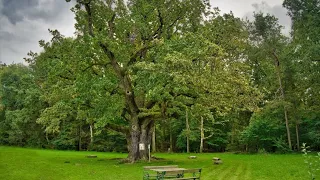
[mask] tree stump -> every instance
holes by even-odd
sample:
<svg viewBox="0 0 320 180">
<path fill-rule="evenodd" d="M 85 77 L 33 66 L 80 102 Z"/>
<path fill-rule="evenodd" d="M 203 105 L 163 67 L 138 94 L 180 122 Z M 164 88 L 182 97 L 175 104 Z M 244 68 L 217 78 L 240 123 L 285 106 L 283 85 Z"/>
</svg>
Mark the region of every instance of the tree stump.
<svg viewBox="0 0 320 180">
<path fill-rule="evenodd" d="M 89 156 L 85 156 L 88 158 L 97 158 L 97 155 L 87 155 Z"/>
<path fill-rule="evenodd" d="M 190 156 L 187 158 L 192 159 L 196 159 L 198 157 L 194 156 Z"/>
<path fill-rule="evenodd" d="M 213 160 L 213 164 L 218 165 L 223 163 L 221 159 L 217 157 L 215 157 L 211 160 Z"/>
</svg>

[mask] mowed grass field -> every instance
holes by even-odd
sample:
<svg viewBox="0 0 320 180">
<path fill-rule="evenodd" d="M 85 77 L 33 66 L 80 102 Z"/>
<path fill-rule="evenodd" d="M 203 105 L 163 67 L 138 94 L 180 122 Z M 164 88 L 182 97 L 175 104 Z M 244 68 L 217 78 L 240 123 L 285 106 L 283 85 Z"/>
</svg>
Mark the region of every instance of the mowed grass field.
<svg viewBox="0 0 320 180">
<path fill-rule="evenodd" d="M 280 155 L 264 154 L 250 155 L 225 153 L 205 154 L 169 154 L 161 153 L 153 154 L 157 157 L 165 159 L 149 163 L 147 162 L 140 162 L 133 164 L 120 164 L 118 158 L 125 158 L 128 154 L 114 153 L 92 152 L 58 151 L 54 150 L 45 150 L 22 148 L 0 146 L 0 180 L 58 180 L 62 179 L 67 180 L 91 180 L 95 179 L 100 180 L 142 180 L 143 166 L 156 165 L 178 165 L 185 168 L 204 168 L 200 178 L 203 180 L 309 180 L 307 168 L 305 164 L 302 155 L 298 154 Z M 223 165 L 212 165 L 212 157 L 220 157 L 223 161 Z M 86 158 L 85 156 L 93 154 L 99 158 Z M 197 156 L 197 159 L 187 159 L 192 155 Z"/>
</svg>

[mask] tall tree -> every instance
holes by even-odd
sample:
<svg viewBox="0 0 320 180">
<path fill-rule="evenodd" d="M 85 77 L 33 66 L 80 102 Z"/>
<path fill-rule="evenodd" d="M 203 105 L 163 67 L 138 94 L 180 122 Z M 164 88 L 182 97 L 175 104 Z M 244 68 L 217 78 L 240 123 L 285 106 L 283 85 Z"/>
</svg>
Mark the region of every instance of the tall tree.
<svg viewBox="0 0 320 180">
<path fill-rule="evenodd" d="M 316 122 L 311 120 L 319 118 L 318 110 L 320 106 L 319 101 L 315 100 L 320 98 L 320 86 L 319 77 L 320 73 L 319 69 L 320 55 L 319 50 L 320 46 L 319 42 L 320 24 L 319 16 L 320 12 L 319 0 L 285 0 L 282 5 L 288 9 L 288 13 L 292 20 L 292 33 L 291 31 L 292 41 L 290 49 L 286 55 L 292 59 L 294 70 L 293 77 L 295 81 L 296 88 L 294 93 L 291 94 L 295 97 L 295 110 L 299 112 L 298 119 L 305 119 L 307 122 L 315 124 L 313 127 L 319 127 Z M 319 136 L 317 132 L 310 130 L 307 136 L 313 137 L 312 139 L 316 140 Z M 298 126 L 300 122 L 298 120 L 296 126 L 297 141 L 299 144 L 299 130 Z M 317 144 L 315 140 L 313 144 Z"/>
<path fill-rule="evenodd" d="M 275 89 L 276 90 L 275 94 L 279 94 L 279 96 L 275 98 L 280 98 L 283 103 L 283 110 L 286 128 L 287 134 L 287 141 L 290 150 L 292 148 L 291 141 L 291 136 L 289 123 L 288 108 L 285 102 L 286 102 L 285 94 L 283 84 L 283 69 L 286 69 L 283 66 L 283 60 L 279 54 L 282 52 L 288 43 L 287 38 L 281 34 L 281 29 L 282 27 L 278 24 L 278 20 L 273 16 L 269 14 L 265 15 L 260 12 L 254 14 L 255 20 L 253 23 L 249 24 L 249 30 L 252 36 L 250 37 L 253 49 L 257 53 L 252 53 L 256 57 L 251 57 L 253 70 L 255 81 L 261 85 L 265 84 L 265 82 L 259 80 L 262 76 L 257 73 L 261 73 L 260 68 L 265 69 L 264 72 L 266 72 L 266 66 L 267 67 L 273 64 L 274 71 L 267 71 L 268 74 L 264 74 L 267 76 L 274 77 L 274 79 L 269 79 L 270 84 L 276 85 L 277 83 L 278 88 L 274 88 L 273 93 Z M 261 66 L 262 63 L 266 64 L 265 67 Z M 258 60 L 262 57 L 262 61 Z"/>
<path fill-rule="evenodd" d="M 240 110 L 254 107 L 259 96 L 255 88 L 250 87 L 250 77 L 246 66 L 242 59 L 243 41 L 231 36 L 229 38 L 238 43 L 241 50 L 239 52 L 228 46 L 221 48 L 218 43 L 223 40 L 207 40 L 211 35 L 209 28 L 203 26 L 209 5 L 207 1 L 159 1 L 133 0 L 126 3 L 123 1 L 77 0 L 73 11 L 76 15 L 76 22 L 77 35 L 74 39 L 66 38 L 56 31 L 51 31 L 53 38 L 51 42 L 39 41 L 45 51 L 39 55 L 29 59 L 38 73 L 40 85 L 45 94 L 44 98 L 49 106 L 41 114 L 37 121 L 44 125 L 46 132 L 59 132 L 62 125 L 70 123 L 74 125 L 71 132 L 78 130 L 79 144 L 81 144 L 83 126 L 93 130 L 88 133 L 94 141 L 92 131 L 97 131 L 101 128 L 113 129 L 124 134 L 127 140 L 129 154 L 128 157 L 131 162 L 141 159 L 148 159 L 147 147 L 150 143 L 155 121 L 162 118 L 170 120 L 174 124 L 185 115 L 184 110 L 198 104 L 215 113 L 221 113 L 230 111 L 238 105 Z M 235 18 L 226 16 L 227 22 L 232 23 Z M 240 22 L 235 19 L 236 25 Z M 224 31 L 220 29 L 218 34 Z M 258 98 L 249 98 L 253 96 Z"/>
<path fill-rule="evenodd" d="M 131 0 L 126 3 L 121 0 L 116 1 L 88 0 L 77 0 L 75 8 L 72 10 L 75 12 L 77 21 L 76 28 L 88 49 L 96 49 L 97 53 L 101 56 L 100 61 L 111 66 L 117 77 L 122 90 L 122 94 L 125 98 L 126 113 L 128 114 L 128 128 L 125 130 L 130 138 L 128 139 L 129 147 L 129 158 L 131 162 L 141 159 L 148 159 L 148 152 L 145 147 L 144 150 L 139 150 L 139 144 L 146 147 L 151 142 L 151 135 L 154 123 L 153 116 L 143 111 L 143 109 L 149 110 L 153 108 L 157 103 L 147 100 L 143 101 L 145 95 L 140 93 L 136 88 L 135 74 L 139 73 L 132 68 L 136 65 L 142 63 L 152 63 L 157 60 L 149 57 L 147 53 L 176 35 L 181 35 L 186 31 L 196 31 L 208 7 L 208 1 L 178 1 L 174 0 L 168 1 L 159 1 Z"/>
</svg>

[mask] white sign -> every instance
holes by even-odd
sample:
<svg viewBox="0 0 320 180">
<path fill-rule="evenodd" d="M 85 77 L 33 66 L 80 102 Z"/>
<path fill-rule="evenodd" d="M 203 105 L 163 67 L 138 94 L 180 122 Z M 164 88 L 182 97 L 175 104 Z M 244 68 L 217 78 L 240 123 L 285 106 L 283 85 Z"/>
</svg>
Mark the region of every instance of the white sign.
<svg viewBox="0 0 320 180">
<path fill-rule="evenodd" d="M 139 146 L 139 150 L 141 151 L 145 150 L 145 144 L 144 143 L 140 143 Z"/>
<path fill-rule="evenodd" d="M 148 149 L 150 149 L 150 144 L 148 144 Z"/>
</svg>

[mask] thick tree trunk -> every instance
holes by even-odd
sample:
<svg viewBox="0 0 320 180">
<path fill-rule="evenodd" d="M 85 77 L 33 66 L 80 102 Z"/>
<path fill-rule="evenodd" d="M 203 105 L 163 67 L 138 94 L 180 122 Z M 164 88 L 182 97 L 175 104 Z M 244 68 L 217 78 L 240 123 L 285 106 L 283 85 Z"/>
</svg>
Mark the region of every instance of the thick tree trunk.
<svg viewBox="0 0 320 180">
<path fill-rule="evenodd" d="M 188 116 L 188 112 L 186 107 L 186 128 L 187 134 L 186 135 L 187 143 L 186 141 L 187 145 L 187 153 L 191 152 L 190 151 L 189 146 L 189 140 L 190 130 Z"/>
<path fill-rule="evenodd" d="M 138 121 L 135 122 L 137 123 L 132 124 L 132 128 L 130 133 L 131 139 L 130 137 L 131 141 L 130 148 L 128 157 L 131 162 L 133 163 L 138 160 L 148 160 L 149 156 L 149 150 L 148 148 L 151 142 L 154 125 L 154 121 L 144 120 L 143 123 L 138 123 Z"/>
<path fill-rule="evenodd" d="M 148 150 L 148 146 L 150 141 L 148 141 L 148 129 L 144 128 L 146 129 L 141 129 L 141 133 L 139 142 L 139 146 L 143 145 L 143 149 L 139 149 L 139 158 L 142 160 L 148 160 L 149 155 L 148 152 L 149 152 Z"/>
<path fill-rule="evenodd" d="M 127 147 L 128 153 L 128 159 L 130 157 L 131 151 L 131 143 L 132 145 L 131 140 L 131 133 L 129 132 L 127 133 L 126 134 Z"/>
<path fill-rule="evenodd" d="M 141 131 L 140 132 L 140 128 L 137 117 L 136 119 L 132 120 L 130 133 L 131 139 L 131 144 L 129 153 L 128 157 L 129 159 L 132 163 L 139 159 L 140 155 L 139 150 L 139 143 Z"/>
<path fill-rule="evenodd" d="M 201 116 L 200 131 L 201 136 L 200 145 L 200 153 L 204 152 L 203 151 L 203 142 L 205 137 L 204 136 L 204 127 L 203 122 L 204 124 L 203 120 L 203 117 Z"/>
</svg>

